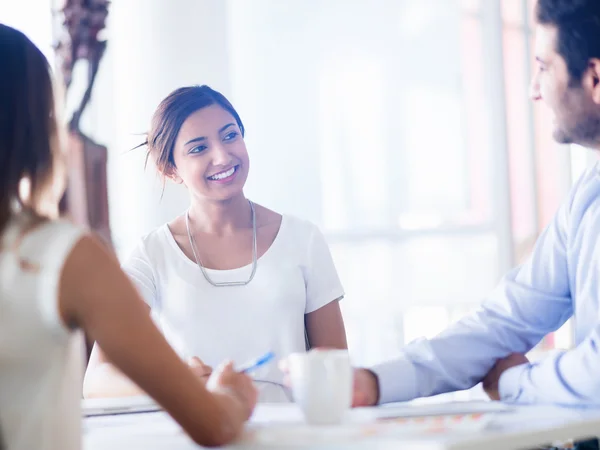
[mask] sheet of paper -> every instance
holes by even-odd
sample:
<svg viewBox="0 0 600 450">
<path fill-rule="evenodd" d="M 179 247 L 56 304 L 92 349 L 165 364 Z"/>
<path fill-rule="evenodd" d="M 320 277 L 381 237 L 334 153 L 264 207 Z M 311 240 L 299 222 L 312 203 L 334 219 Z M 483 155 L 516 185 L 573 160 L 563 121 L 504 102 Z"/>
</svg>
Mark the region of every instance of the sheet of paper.
<svg viewBox="0 0 600 450">
<path fill-rule="evenodd" d="M 245 440 L 267 446 L 278 446 L 282 448 L 289 446 L 331 443 L 347 445 L 374 440 L 379 441 L 387 439 L 425 439 L 429 445 L 438 442 L 441 437 L 458 436 L 484 429 L 497 413 L 511 410 L 506 405 L 494 404 L 486 404 L 474 403 L 448 404 L 405 404 L 382 407 L 354 409 L 348 412 L 343 423 L 335 426 L 312 426 L 306 423 L 297 405 L 260 405 L 253 417 Z"/>
<path fill-rule="evenodd" d="M 305 422 L 300 408 L 295 403 L 260 403 L 255 410 L 250 420 L 251 423 L 262 424 L 283 423 L 292 424 Z"/>
<path fill-rule="evenodd" d="M 157 411 L 161 409 L 149 396 L 135 396 L 133 397 L 111 398 L 84 399 L 81 404 L 83 416 L 90 416 L 107 415 Z"/>
<path fill-rule="evenodd" d="M 394 404 L 364 409 L 370 412 L 374 417 L 379 419 L 388 418 L 401 418 L 435 416 L 452 416 L 471 415 L 509 412 L 514 410 L 513 406 L 499 402 L 483 401 L 477 401 L 475 402 L 451 402 L 427 404 L 409 403 Z"/>
<path fill-rule="evenodd" d="M 124 414 L 88 417 L 83 422 L 83 428 L 85 433 L 100 433 L 119 434 L 123 433 L 130 434 L 147 434 L 150 429 L 153 434 L 172 434 L 181 432 L 181 428 L 166 412 L 155 412 L 151 413 Z"/>
<path fill-rule="evenodd" d="M 346 423 L 364 423 L 373 422 L 379 419 L 396 418 L 403 418 L 435 416 L 451 416 L 455 417 L 514 411 L 512 406 L 498 402 L 481 402 L 450 402 L 435 404 L 401 403 L 375 407 L 359 408 L 349 411 L 346 417 Z M 271 404 L 265 403 L 259 405 L 251 419 L 251 423 L 263 424 L 274 423 L 285 424 L 304 423 L 304 419 L 300 408 L 295 404 Z"/>
</svg>

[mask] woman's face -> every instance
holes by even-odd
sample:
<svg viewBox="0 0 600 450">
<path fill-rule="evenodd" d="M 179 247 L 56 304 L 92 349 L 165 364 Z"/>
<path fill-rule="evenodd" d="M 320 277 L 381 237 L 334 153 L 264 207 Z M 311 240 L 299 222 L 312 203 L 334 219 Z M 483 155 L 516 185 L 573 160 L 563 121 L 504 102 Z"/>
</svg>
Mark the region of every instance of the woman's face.
<svg viewBox="0 0 600 450">
<path fill-rule="evenodd" d="M 219 105 L 214 104 L 192 113 L 184 122 L 177 137 L 173 152 L 173 156 L 176 166 L 171 177 L 176 183 L 182 183 L 196 196 L 218 201 L 227 200 L 241 193 L 248 175 L 249 165 L 249 160 L 246 147 L 240 130 L 233 116 Z"/>
</svg>

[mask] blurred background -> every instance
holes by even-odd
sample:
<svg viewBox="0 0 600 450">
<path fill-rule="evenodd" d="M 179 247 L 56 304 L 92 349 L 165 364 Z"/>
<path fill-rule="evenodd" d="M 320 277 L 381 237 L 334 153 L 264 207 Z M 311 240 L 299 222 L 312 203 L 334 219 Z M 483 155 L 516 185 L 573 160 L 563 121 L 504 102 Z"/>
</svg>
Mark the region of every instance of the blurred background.
<svg viewBox="0 0 600 450">
<path fill-rule="evenodd" d="M 280 212 L 293 214 L 316 222 L 325 233 L 347 294 L 342 304 L 351 354 L 356 364 L 372 364 L 397 355 L 404 344 L 420 336 L 432 336 L 478 305 L 508 270 L 526 258 L 539 232 L 546 226 L 575 179 L 595 158 L 583 148 L 559 146 L 551 140 L 551 125 L 544 107 L 530 102 L 527 91 L 533 68 L 532 0 L 129 0 L 112 2 L 102 36 L 107 42 L 90 103 L 81 121 L 82 130 L 107 148 L 105 170 L 110 238 L 120 258 L 126 257 L 139 237 L 185 210 L 188 201 L 186 191 L 168 184 L 161 200 L 162 185 L 151 166 L 144 170 L 145 150 L 128 151 L 143 140 L 152 112 L 163 97 L 181 85 L 207 84 L 227 95 L 245 122 L 252 168 L 246 191 L 249 198 Z M 0 20 L 25 32 L 55 64 L 54 44 L 61 32 L 58 0 L 1 0 Z M 537 354 L 572 345 L 570 323 L 541 342 Z M 74 81 L 70 91 L 85 89 L 85 75 Z M 75 65 L 74 74 L 84 70 Z"/>
</svg>

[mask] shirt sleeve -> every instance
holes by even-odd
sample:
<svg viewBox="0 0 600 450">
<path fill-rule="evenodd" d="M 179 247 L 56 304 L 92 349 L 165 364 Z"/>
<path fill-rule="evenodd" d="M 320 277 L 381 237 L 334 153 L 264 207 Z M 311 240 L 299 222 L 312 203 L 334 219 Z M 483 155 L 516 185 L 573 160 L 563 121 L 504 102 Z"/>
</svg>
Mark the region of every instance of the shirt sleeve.
<svg viewBox="0 0 600 450">
<path fill-rule="evenodd" d="M 508 402 L 523 403 L 548 403 L 564 405 L 600 405 L 600 380 L 598 376 L 600 369 L 600 324 L 598 324 L 586 339 L 575 348 L 571 350 L 559 353 L 535 363 L 513 367 L 502 374 L 499 383 L 499 390 L 501 399 Z"/>
<path fill-rule="evenodd" d="M 145 302 L 151 309 L 155 309 L 158 305 L 158 298 L 156 284 L 156 279 L 150 259 L 145 249 L 143 239 L 136 247 L 122 266 L 122 268 L 136 286 L 139 293 Z"/>
<path fill-rule="evenodd" d="M 307 252 L 307 258 L 304 269 L 306 292 L 306 301 L 305 314 L 315 311 L 335 300 L 341 299 L 344 295 L 344 291 L 342 286 L 329 249 L 324 236 L 316 226 L 314 226 L 310 235 Z"/>
<path fill-rule="evenodd" d="M 399 359 L 381 364 L 373 368 L 379 379 L 381 402 L 402 401 L 470 388 L 480 382 L 498 360 L 514 352 L 525 353 L 532 349 L 546 334 L 559 328 L 573 313 L 566 252 L 567 231 L 569 226 L 571 204 L 577 188 L 571 192 L 571 199 L 560 208 L 552 222 L 539 238 L 531 256 L 525 264 L 509 272 L 492 294 L 477 311 L 458 322 L 434 338 L 418 340 L 408 345 Z M 566 373 L 558 373 L 563 358 L 571 359 L 583 351 L 577 348 L 572 354 L 529 367 L 523 367 L 509 371 L 501 378 L 500 389 L 504 398 L 517 400 L 521 398 L 538 399 L 543 390 L 545 398 L 574 398 L 567 393 L 571 389 L 565 381 Z M 571 367 L 586 365 L 586 358 L 595 357 L 592 374 L 600 372 L 600 359 L 595 352 L 597 341 L 586 344 L 590 351 L 581 356 L 579 361 L 570 361 Z"/>
<path fill-rule="evenodd" d="M 38 262 L 41 271 L 39 275 L 40 285 L 39 307 L 43 320 L 52 331 L 59 334 L 70 333 L 69 325 L 64 323 L 60 315 L 59 298 L 60 281 L 65 263 L 75 246 L 84 236 L 85 231 L 67 222 L 68 221 L 50 221 L 35 228 L 25 237 L 20 254 L 30 261 Z"/>
</svg>

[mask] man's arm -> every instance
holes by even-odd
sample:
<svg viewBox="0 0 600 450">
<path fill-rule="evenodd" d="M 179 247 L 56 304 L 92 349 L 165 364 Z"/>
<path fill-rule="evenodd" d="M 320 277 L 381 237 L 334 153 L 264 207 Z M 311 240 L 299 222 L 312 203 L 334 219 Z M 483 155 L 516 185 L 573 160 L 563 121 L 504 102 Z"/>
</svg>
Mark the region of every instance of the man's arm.
<svg viewBox="0 0 600 450">
<path fill-rule="evenodd" d="M 504 372 L 513 367 L 525 364 L 529 364 L 529 360 L 524 354 L 518 353 L 514 353 L 500 360 L 498 360 L 482 381 L 482 385 L 484 390 L 491 400 L 501 400 L 499 392 L 499 378 Z"/>
<path fill-rule="evenodd" d="M 480 310 L 455 324 L 433 339 L 416 341 L 406 346 L 402 358 L 375 366 L 372 370 L 379 380 L 379 402 L 404 401 L 472 387 L 481 381 L 497 361 L 513 353 L 527 353 L 548 333 L 557 329 L 572 315 L 571 302 L 569 296 L 551 295 L 526 288 L 513 279 L 518 274 L 513 271 Z"/>
<path fill-rule="evenodd" d="M 585 180 L 583 176 L 566 204 L 562 206 L 551 223 L 540 237 L 529 260 L 523 265 L 509 272 L 489 298 L 484 302 L 479 310 L 455 324 L 433 339 L 416 341 L 408 345 L 400 358 L 373 367 L 369 378 L 368 373 L 359 371 L 364 378 L 377 380 L 379 402 L 404 401 L 446 392 L 471 388 L 482 380 L 497 361 L 513 353 L 525 353 L 532 349 L 546 334 L 559 328 L 572 314 L 572 306 L 566 252 L 571 209 L 579 187 Z M 535 366 L 516 373 L 516 369 L 506 373 L 506 381 L 502 379 L 502 391 L 513 391 L 514 378 L 519 379 L 519 387 L 523 383 L 522 378 L 548 369 Z M 586 363 L 580 360 L 574 364 L 580 366 Z M 553 383 L 551 388 L 555 389 L 560 383 Z M 373 395 L 365 395 L 372 399 Z"/>
<path fill-rule="evenodd" d="M 600 324 L 588 336 L 585 340 L 572 350 L 560 353 L 536 363 L 525 364 L 510 368 L 502 373 L 499 378 L 499 395 L 501 400 L 522 403 L 546 403 L 570 405 L 592 404 L 596 405 L 600 404 L 600 338 Z"/>
</svg>

